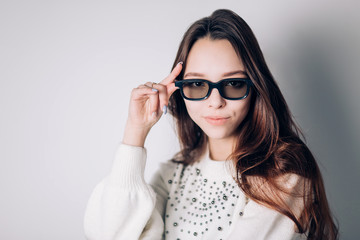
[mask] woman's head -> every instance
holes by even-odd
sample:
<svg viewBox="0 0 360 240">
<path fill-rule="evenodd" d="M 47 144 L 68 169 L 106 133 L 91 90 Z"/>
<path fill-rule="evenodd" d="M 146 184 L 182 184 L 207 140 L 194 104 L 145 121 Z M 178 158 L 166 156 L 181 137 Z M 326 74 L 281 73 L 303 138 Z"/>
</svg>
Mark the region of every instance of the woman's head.
<svg viewBox="0 0 360 240">
<path fill-rule="evenodd" d="M 258 136 L 251 141 L 258 144 L 261 139 L 278 139 L 280 122 L 284 123 L 282 126 L 289 126 L 290 122 L 289 113 L 286 104 L 278 87 L 274 81 L 266 64 L 259 46 L 253 32 L 244 20 L 230 10 L 217 10 L 211 16 L 203 18 L 193 23 L 184 35 L 179 48 L 174 64 L 180 61 L 184 62 L 182 71 L 179 75 L 178 79 L 188 78 L 187 74 L 195 71 L 203 74 L 215 83 L 223 78 L 219 74 L 223 74 L 229 71 L 240 70 L 244 71 L 228 77 L 249 77 L 253 83 L 250 96 L 241 100 L 225 100 L 217 97 L 218 92 L 213 90 L 208 101 L 215 100 L 215 104 L 222 106 L 225 102 L 229 105 L 240 105 L 237 120 L 233 128 L 228 129 L 232 133 L 222 133 L 226 135 L 237 135 L 237 146 L 243 145 L 244 135 Z M 198 125 L 193 122 L 190 117 L 196 117 L 193 110 L 198 114 L 196 106 L 204 105 L 201 101 L 197 103 L 185 101 L 178 90 L 170 99 L 169 109 L 177 121 L 177 128 L 185 159 L 192 159 L 190 152 L 196 157 L 202 152 L 207 136 L 211 137 L 210 132 L 205 134 L 201 129 L 206 129 L 196 121 Z M 233 64 L 226 67 L 219 66 L 220 58 L 211 62 L 203 53 L 205 48 L 209 49 L 209 53 L 216 54 L 214 46 L 218 46 L 233 51 L 227 60 Z M 221 116 L 222 112 L 214 111 L 201 115 Z M 283 132 L 286 136 L 290 130 L 285 127 Z M 221 132 L 213 136 L 219 138 Z M 207 60 L 205 65 L 200 63 Z"/>
</svg>

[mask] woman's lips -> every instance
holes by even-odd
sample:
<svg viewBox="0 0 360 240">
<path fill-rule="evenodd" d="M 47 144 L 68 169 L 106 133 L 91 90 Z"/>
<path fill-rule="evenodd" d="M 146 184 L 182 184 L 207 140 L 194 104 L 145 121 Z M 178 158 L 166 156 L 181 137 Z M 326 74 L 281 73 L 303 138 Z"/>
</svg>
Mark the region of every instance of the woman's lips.
<svg viewBox="0 0 360 240">
<path fill-rule="evenodd" d="M 222 125 L 226 123 L 226 122 L 229 118 L 230 117 L 225 117 L 211 116 L 207 116 L 209 117 L 205 117 L 205 120 L 212 125 Z"/>
</svg>

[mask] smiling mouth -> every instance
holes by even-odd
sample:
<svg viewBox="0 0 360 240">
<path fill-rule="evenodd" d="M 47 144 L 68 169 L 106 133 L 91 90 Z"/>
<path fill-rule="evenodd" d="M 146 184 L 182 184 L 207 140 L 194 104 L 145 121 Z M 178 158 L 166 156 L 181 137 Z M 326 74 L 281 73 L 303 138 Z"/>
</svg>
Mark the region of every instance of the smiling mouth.
<svg viewBox="0 0 360 240">
<path fill-rule="evenodd" d="M 229 119 L 229 117 L 205 117 L 205 120 L 212 125 L 216 125 L 216 126 L 225 124 Z"/>
</svg>

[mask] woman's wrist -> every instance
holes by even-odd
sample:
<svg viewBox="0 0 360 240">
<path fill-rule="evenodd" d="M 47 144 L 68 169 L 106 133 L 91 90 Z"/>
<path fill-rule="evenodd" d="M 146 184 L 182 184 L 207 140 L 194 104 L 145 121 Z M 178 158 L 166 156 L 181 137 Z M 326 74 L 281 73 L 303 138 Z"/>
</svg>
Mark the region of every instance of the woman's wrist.
<svg viewBox="0 0 360 240">
<path fill-rule="evenodd" d="M 122 143 L 125 144 L 133 146 L 142 147 L 144 147 L 145 140 L 148 134 L 150 129 L 145 128 L 143 127 L 135 126 L 128 122 L 127 123 L 125 129 L 123 138 Z"/>
</svg>

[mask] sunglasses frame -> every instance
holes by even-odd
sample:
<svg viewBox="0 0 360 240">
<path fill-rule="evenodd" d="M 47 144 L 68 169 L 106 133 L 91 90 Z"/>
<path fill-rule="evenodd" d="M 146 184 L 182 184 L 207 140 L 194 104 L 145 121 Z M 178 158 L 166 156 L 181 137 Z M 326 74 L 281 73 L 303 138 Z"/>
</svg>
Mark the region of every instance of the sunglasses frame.
<svg viewBox="0 0 360 240">
<path fill-rule="evenodd" d="M 229 100 L 239 100 L 243 99 L 247 97 L 250 91 L 250 88 L 253 84 L 250 78 L 227 78 L 227 79 L 223 79 L 215 83 L 209 81 L 204 79 L 189 79 L 179 80 L 175 82 L 175 86 L 178 87 L 183 98 L 192 101 L 199 101 L 207 99 L 210 95 L 212 91 L 214 88 L 218 89 L 219 93 L 220 94 L 222 98 Z M 246 82 L 247 88 L 246 92 L 244 96 L 239 98 L 231 98 L 225 97 L 221 86 L 223 81 L 242 81 Z M 207 93 L 205 97 L 201 98 L 190 98 L 186 97 L 183 91 L 183 84 L 189 81 L 194 82 L 204 82 L 208 84 L 209 88 Z"/>
</svg>

